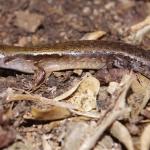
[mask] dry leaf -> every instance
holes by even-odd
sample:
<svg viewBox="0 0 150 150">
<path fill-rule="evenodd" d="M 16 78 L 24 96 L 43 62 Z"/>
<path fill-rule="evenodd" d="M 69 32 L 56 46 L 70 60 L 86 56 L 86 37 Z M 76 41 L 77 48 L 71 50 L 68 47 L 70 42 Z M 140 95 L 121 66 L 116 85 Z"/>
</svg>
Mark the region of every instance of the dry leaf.
<svg viewBox="0 0 150 150">
<path fill-rule="evenodd" d="M 67 91 L 64 93 L 58 96 L 53 99 L 54 101 L 58 101 L 63 100 L 72 95 L 77 89 L 81 83 L 83 81 L 78 82 L 74 87 L 73 85 L 73 89 L 72 87 L 69 91 Z"/>
<path fill-rule="evenodd" d="M 110 129 L 110 133 L 122 143 L 123 143 L 125 147 L 129 150 L 134 150 L 132 138 L 129 132 L 125 126 L 118 121 L 115 121 L 111 127 Z"/>
<path fill-rule="evenodd" d="M 63 119 L 69 117 L 71 114 L 69 110 L 65 108 L 53 106 L 52 107 L 44 110 L 41 110 L 36 108 L 32 108 L 31 113 L 32 117 L 31 118 L 27 116 L 23 117 L 26 119 L 30 119 L 43 120 L 52 120 L 50 121 L 54 120 Z"/>
<path fill-rule="evenodd" d="M 141 136 L 140 143 L 141 141 L 141 150 L 149 150 L 150 148 L 150 124 L 147 126 L 146 126 Z"/>
<path fill-rule="evenodd" d="M 135 79 L 132 83 L 131 87 L 133 92 L 134 92 L 133 94 L 129 96 L 128 101 L 129 105 L 132 107 L 131 116 L 132 118 L 136 118 L 142 110 L 146 105 L 148 101 L 150 98 L 150 80 L 143 76 L 139 74 L 137 74 L 137 79 Z"/>
<path fill-rule="evenodd" d="M 79 86 L 77 90 L 72 96 L 72 97 L 67 100 L 67 101 L 76 106 L 81 110 L 84 111 L 89 111 L 96 108 L 96 98 L 99 91 L 100 85 L 99 81 L 95 78 L 90 75 L 90 76 L 84 78 Z"/>
<path fill-rule="evenodd" d="M 142 93 L 146 91 L 146 90 L 150 90 L 150 80 L 144 76 L 140 74 L 135 75 L 138 77 L 134 79 L 136 80 L 133 80 L 131 87 L 134 93 Z"/>
<path fill-rule="evenodd" d="M 104 31 L 97 31 L 89 33 L 88 33 L 84 35 L 81 39 L 82 40 L 97 40 L 97 39 L 102 37 L 107 33 Z"/>
<path fill-rule="evenodd" d="M 124 39 L 128 42 L 132 41 L 132 44 L 140 44 L 142 41 L 145 35 L 149 33 L 150 31 L 150 16 L 148 16 L 145 20 L 139 23 L 132 26 L 130 30 L 130 35 L 126 38 Z"/>
<path fill-rule="evenodd" d="M 133 38 L 132 41 L 133 39 L 133 44 L 140 44 L 141 43 L 143 39 L 146 34 L 150 33 L 150 25 L 148 25 L 144 27 L 138 31 L 134 34 L 133 33 Z"/>
<path fill-rule="evenodd" d="M 139 23 L 132 26 L 131 29 L 132 32 L 135 32 L 140 29 L 144 27 L 145 26 L 150 25 L 150 16 L 147 16 L 149 17 L 145 17 L 147 18 L 141 22 L 139 22 Z"/>
<path fill-rule="evenodd" d="M 70 110 L 73 114 L 82 116 L 90 118 L 94 118 L 97 119 L 101 117 L 101 114 L 97 112 L 87 112 L 77 111 L 72 109 Z"/>
</svg>

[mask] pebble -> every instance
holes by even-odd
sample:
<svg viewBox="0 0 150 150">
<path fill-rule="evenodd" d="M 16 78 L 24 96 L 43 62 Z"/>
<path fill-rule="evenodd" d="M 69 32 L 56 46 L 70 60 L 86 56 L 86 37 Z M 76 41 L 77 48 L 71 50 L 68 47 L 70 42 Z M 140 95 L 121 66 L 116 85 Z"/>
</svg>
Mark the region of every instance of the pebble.
<svg viewBox="0 0 150 150">
<path fill-rule="evenodd" d="M 18 11 L 16 12 L 15 13 L 16 17 L 15 24 L 16 26 L 25 30 L 28 32 L 34 33 L 40 25 L 41 25 L 44 18 L 44 16 L 36 13 L 32 13 L 28 11 Z"/>
</svg>

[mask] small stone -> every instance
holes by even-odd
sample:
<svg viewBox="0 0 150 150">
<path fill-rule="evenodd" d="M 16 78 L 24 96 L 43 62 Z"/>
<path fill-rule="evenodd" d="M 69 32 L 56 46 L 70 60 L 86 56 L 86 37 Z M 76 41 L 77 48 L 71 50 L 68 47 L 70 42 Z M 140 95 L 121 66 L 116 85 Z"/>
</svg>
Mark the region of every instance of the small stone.
<svg viewBox="0 0 150 150">
<path fill-rule="evenodd" d="M 84 70 L 79 69 L 75 69 L 73 72 L 79 76 L 81 76 L 81 75 L 83 71 Z"/>
<path fill-rule="evenodd" d="M 94 0 L 94 4 L 97 5 L 102 3 L 102 1 L 98 0 Z"/>
<path fill-rule="evenodd" d="M 15 25 L 18 26 L 18 27 L 23 29 L 27 31 L 27 32 L 31 32 L 32 33 L 36 31 L 37 29 L 41 24 L 44 18 L 44 16 L 39 14 L 33 13 L 28 12 L 30 11 L 18 11 L 15 13 L 16 15 Z"/>
<path fill-rule="evenodd" d="M 96 16 L 100 15 L 99 14 L 99 11 L 96 9 L 93 10 L 93 15 Z"/>
<path fill-rule="evenodd" d="M 86 15 L 86 16 L 91 14 L 91 9 L 88 7 L 84 7 L 83 10 L 83 14 Z"/>
<path fill-rule="evenodd" d="M 115 3 L 114 2 L 110 2 L 105 5 L 105 9 L 110 10 L 108 9 L 112 9 L 115 5 Z"/>
<path fill-rule="evenodd" d="M 29 37 L 21 37 L 18 42 L 18 43 L 15 44 L 15 46 L 19 46 L 22 47 L 27 45 L 31 40 L 31 38 Z"/>
</svg>

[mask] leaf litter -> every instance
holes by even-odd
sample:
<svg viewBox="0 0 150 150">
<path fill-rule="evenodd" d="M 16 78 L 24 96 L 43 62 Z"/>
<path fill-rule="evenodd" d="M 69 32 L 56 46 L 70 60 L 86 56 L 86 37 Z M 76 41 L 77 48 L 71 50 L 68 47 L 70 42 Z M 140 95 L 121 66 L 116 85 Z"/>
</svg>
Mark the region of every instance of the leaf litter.
<svg viewBox="0 0 150 150">
<path fill-rule="evenodd" d="M 88 73 L 83 76 L 81 80 L 76 82 L 69 90 L 56 97 L 52 99 L 47 98 L 40 95 L 28 93 L 23 93 L 23 91 L 18 92 L 10 88 L 9 88 L 5 94 L 7 102 L 17 102 L 22 101 L 31 102 L 30 109 L 29 111 L 24 113 L 23 118 L 26 120 L 52 121 L 58 120 L 71 119 L 71 122 L 74 122 L 76 117 L 81 119 L 78 120 L 79 124 L 84 121 L 83 126 L 87 126 L 85 131 L 85 129 L 81 130 L 77 125 L 77 130 L 74 125 L 71 130 L 65 133 L 65 139 L 64 149 L 68 149 L 71 148 L 71 145 L 75 145 L 76 148 L 82 150 L 88 150 L 95 147 L 99 145 L 98 143 L 103 140 L 103 135 L 105 135 L 105 131 L 109 130 L 110 136 L 114 137 L 129 150 L 134 150 L 133 138 L 127 126 L 120 123 L 125 120 L 129 125 L 131 121 L 133 124 L 135 119 L 139 116 L 141 112 L 146 106 L 150 97 L 149 91 L 150 83 L 148 79 L 138 74 L 133 74 L 132 72 L 123 76 L 120 83 L 114 82 L 110 82 L 105 92 L 110 96 L 107 97 L 111 102 L 105 110 L 104 112 L 102 108 L 98 108 L 97 99 L 99 94 L 101 95 L 103 91 L 99 81 L 95 77 Z M 95 125 L 90 125 L 86 120 L 85 122 L 84 117 L 90 120 L 94 119 L 93 121 Z M 143 144 L 143 137 L 146 137 L 145 129 L 141 137 L 141 146 L 146 144 Z M 140 103 L 135 102 L 135 97 L 139 97 L 140 94 L 144 95 L 140 98 Z M 75 141 L 72 141 L 73 137 L 79 139 Z M 48 141 L 42 140 L 47 144 Z M 115 142 L 111 145 L 114 147 Z M 135 110 L 135 103 L 137 106 Z M 128 94 L 130 90 L 131 94 Z M 81 125 L 81 129 L 82 129 L 82 124 Z M 79 118 L 82 116 L 83 118 Z M 74 130 L 76 131 L 74 134 Z"/>
<path fill-rule="evenodd" d="M 82 150 L 86 149 L 90 149 L 94 147 L 98 141 L 98 139 L 103 139 L 102 136 L 106 130 L 110 131 L 111 136 L 112 136 L 119 140 L 127 149 L 132 150 L 134 149 L 132 137 L 127 127 L 122 124 L 122 123 L 117 121 L 127 120 L 130 119 L 130 115 L 133 111 L 133 107 L 131 103 L 128 99 L 126 100 L 127 95 L 128 91 L 132 89 L 134 95 L 137 91 L 137 93 L 143 93 L 142 90 L 146 92 L 145 87 L 148 91 L 149 84 L 148 79 L 140 75 L 136 75 L 132 73 L 128 74 L 129 75 L 124 75 L 120 83 L 115 82 L 111 82 L 106 90 L 108 93 L 110 101 L 112 102 L 110 106 L 109 105 L 104 113 L 101 109 L 97 109 L 97 99 L 100 89 L 100 83 L 95 77 L 88 73 L 69 90 L 62 94 L 52 99 L 49 99 L 42 96 L 36 94 L 24 93 L 15 93 L 17 92 L 9 88 L 7 91 L 7 99 L 6 97 L 7 102 L 31 101 L 31 106 L 30 111 L 24 114 L 24 119 L 35 120 L 51 121 L 67 119 L 68 118 L 72 118 L 72 122 L 75 116 L 77 117 L 82 116 L 88 118 L 94 119 L 95 126 L 93 127 L 87 122 L 83 122 L 86 126 L 86 132 L 83 130 L 81 134 L 80 128 L 76 130 L 74 126 L 72 131 L 65 135 L 67 141 L 65 143 L 64 148 L 69 147 L 73 144 L 70 144 L 72 138 L 68 138 L 71 136 L 77 137 L 80 140 L 73 141 L 77 148 Z M 148 101 L 149 97 L 147 96 L 143 100 L 144 104 L 140 105 L 139 112 L 145 107 Z M 77 134 L 71 133 L 75 130 Z M 136 112 L 136 116 L 140 114 Z M 81 119 L 81 122 L 85 121 Z M 133 98 L 133 103 L 135 103 Z"/>
</svg>

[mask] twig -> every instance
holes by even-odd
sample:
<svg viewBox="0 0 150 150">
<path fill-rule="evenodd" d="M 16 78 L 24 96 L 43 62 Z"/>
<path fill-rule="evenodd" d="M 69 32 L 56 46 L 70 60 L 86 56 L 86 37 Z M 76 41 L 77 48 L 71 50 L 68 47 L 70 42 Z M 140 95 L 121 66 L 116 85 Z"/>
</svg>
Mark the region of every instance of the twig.
<svg viewBox="0 0 150 150">
<path fill-rule="evenodd" d="M 126 108 L 121 110 L 115 111 L 113 111 L 110 113 L 109 114 L 102 122 L 102 124 L 95 129 L 94 134 L 93 136 L 88 137 L 82 145 L 81 144 L 80 150 L 89 150 L 93 148 L 97 142 L 97 141 L 101 136 L 106 129 L 120 116 L 127 112 L 127 111 L 131 111 L 130 110 L 129 108 Z"/>
</svg>

